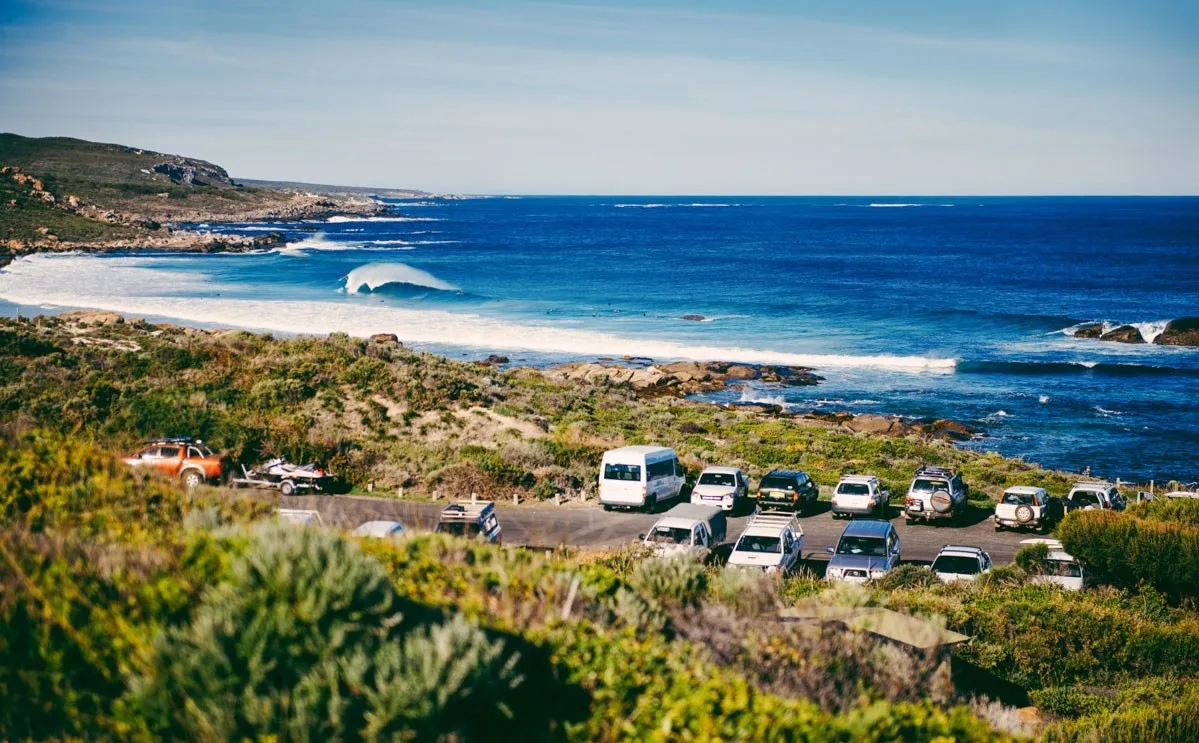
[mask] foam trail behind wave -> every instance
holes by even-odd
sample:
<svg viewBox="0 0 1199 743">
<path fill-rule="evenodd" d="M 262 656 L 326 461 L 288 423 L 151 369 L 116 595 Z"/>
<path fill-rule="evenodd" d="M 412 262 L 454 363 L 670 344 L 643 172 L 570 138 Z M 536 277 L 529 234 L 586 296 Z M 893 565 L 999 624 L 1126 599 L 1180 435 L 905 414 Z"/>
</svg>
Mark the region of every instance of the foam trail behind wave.
<svg viewBox="0 0 1199 743">
<path fill-rule="evenodd" d="M 480 315 L 339 300 L 323 301 L 246 299 L 212 296 L 222 285 L 202 273 L 162 271 L 163 259 L 60 254 L 39 255 L 18 259 L 0 273 L 0 298 L 15 303 L 35 306 L 82 307 L 202 323 L 297 334 L 324 334 L 342 332 L 361 337 L 382 332 L 394 332 L 407 342 L 578 356 L 623 355 L 671 359 L 707 360 L 814 367 L 878 368 L 904 372 L 953 372 L 956 360 L 908 356 L 866 356 L 811 354 L 747 348 L 695 345 L 656 339 L 622 337 L 605 332 L 529 324 Z M 401 264 L 382 264 L 408 284 L 421 273 L 433 282 L 445 283 Z M 355 290 L 386 278 L 380 274 L 364 280 L 359 272 Z M 178 296 L 185 292 L 200 293 L 204 296 Z"/>
<path fill-rule="evenodd" d="M 442 221 L 441 219 L 429 217 L 380 216 L 361 217 L 355 216 L 339 216 L 330 216 L 324 221 L 328 223 L 376 222 L 433 222 Z"/>
<path fill-rule="evenodd" d="M 344 290 L 350 294 L 371 292 L 389 284 L 405 284 L 445 291 L 461 291 L 458 287 L 441 280 L 426 272 L 401 263 L 370 263 L 353 269 L 345 278 Z"/>
</svg>

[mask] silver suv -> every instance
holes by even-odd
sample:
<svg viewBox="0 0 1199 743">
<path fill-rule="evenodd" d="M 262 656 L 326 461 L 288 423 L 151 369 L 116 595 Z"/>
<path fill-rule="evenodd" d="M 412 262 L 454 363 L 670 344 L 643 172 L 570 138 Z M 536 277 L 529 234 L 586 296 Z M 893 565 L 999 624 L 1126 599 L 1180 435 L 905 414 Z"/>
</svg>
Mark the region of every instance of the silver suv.
<svg viewBox="0 0 1199 743">
<path fill-rule="evenodd" d="M 894 526 L 887 520 L 855 520 L 845 527 L 835 548 L 827 546 L 826 550 L 833 555 L 826 570 L 826 579 L 861 583 L 881 577 L 898 565 L 900 558 L 900 541 Z"/>
<path fill-rule="evenodd" d="M 964 513 L 967 506 L 968 488 L 955 469 L 943 467 L 921 466 L 917 471 L 910 486 L 905 502 L 905 515 L 908 523 L 920 520 L 927 522 L 936 519 L 952 519 Z"/>
</svg>

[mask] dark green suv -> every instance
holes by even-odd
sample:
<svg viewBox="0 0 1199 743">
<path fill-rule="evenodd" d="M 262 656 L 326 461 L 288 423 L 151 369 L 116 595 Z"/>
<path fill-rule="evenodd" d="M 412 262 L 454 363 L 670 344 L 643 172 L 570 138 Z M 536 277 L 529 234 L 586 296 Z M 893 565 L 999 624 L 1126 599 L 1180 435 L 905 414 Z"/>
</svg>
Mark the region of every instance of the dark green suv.
<svg viewBox="0 0 1199 743">
<path fill-rule="evenodd" d="M 819 492 L 818 487 L 804 471 L 774 470 L 761 479 L 754 497 L 758 511 L 782 511 L 798 513 L 811 512 L 817 501 Z"/>
</svg>

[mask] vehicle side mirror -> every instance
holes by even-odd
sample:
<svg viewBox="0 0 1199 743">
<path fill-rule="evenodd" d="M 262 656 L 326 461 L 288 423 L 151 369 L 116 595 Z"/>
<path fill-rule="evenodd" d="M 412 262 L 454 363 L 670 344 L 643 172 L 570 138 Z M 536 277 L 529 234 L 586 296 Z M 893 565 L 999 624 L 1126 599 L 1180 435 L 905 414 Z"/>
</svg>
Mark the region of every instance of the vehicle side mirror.
<svg viewBox="0 0 1199 743">
<path fill-rule="evenodd" d="M 830 554 L 835 554 L 835 551 L 833 547 L 829 546 L 825 548 L 825 551 Z"/>
<path fill-rule="evenodd" d="M 644 541 L 646 537 L 647 536 L 643 533 L 638 535 L 638 540 L 640 541 Z"/>
</svg>

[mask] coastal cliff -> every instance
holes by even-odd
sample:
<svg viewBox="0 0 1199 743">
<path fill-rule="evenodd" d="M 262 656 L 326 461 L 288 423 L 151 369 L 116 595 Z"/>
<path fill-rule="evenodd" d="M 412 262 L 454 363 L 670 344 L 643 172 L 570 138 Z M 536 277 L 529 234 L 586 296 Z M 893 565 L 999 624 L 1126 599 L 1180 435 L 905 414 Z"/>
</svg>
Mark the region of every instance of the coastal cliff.
<svg viewBox="0 0 1199 743">
<path fill-rule="evenodd" d="M 204 160 L 124 146 L 57 137 L 28 138 L 13 134 L 0 134 L 0 265 L 23 253 L 67 250 L 157 249 L 210 252 L 246 250 L 275 246 L 284 242 L 282 235 L 270 234 L 249 238 L 201 233 L 178 228 L 180 224 L 199 222 L 319 219 L 335 215 L 371 215 L 386 212 L 386 207 L 366 193 L 333 187 L 268 187 L 247 185 L 232 179 L 224 168 Z"/>
</svg>

